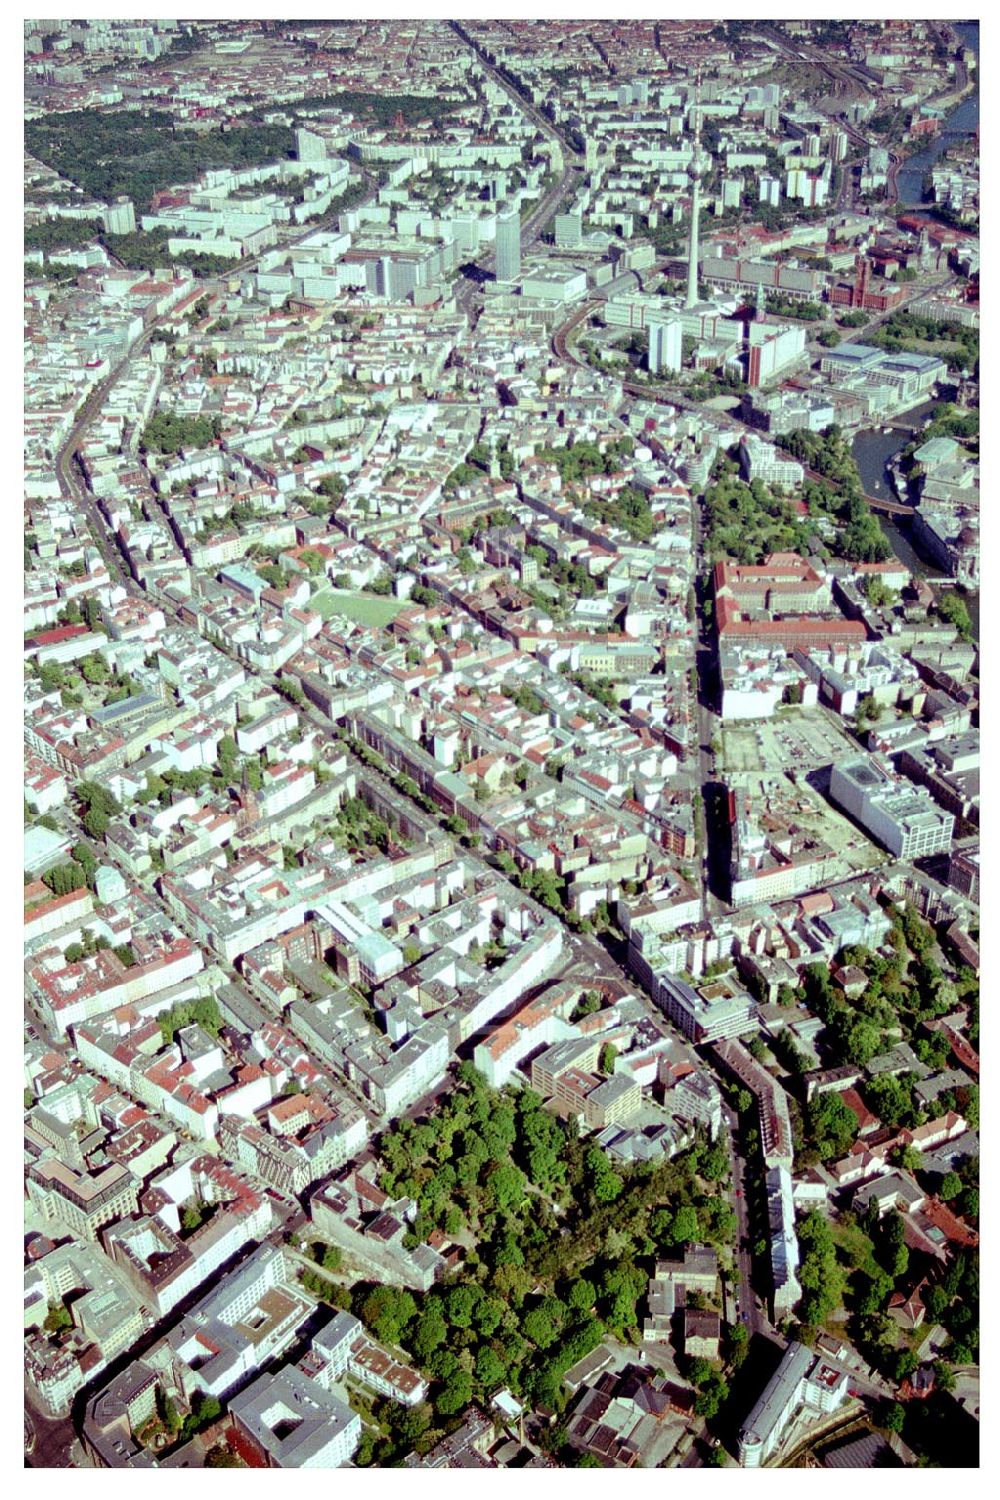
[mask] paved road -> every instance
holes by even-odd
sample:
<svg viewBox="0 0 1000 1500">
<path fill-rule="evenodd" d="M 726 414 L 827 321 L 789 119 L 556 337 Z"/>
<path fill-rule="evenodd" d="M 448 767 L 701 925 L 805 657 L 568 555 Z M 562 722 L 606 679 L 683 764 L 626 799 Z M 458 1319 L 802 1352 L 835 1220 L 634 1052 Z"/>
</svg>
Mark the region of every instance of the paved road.
<svg viewBox="0 0 1000 1500">
<path fill-rule="evenodd" d="M 76 1441 L 76 1433 L 69 1418 L 55 1419 L 44 1413 L 26 1380 L 24 1384 L 26 1442 L 30 1440 L 29 1425 L 34 1438 L 30 1450 L 25 1452 L 25 1462 L 33 1468 L 66 1468 L 74 1466 L 72 1449 Z"/>
<path fill-rule="evenodd" d="M 554 126 L 552 121 L 540 111 L 515 88 L 498 70 L 489 59 L 485 51 L 459 21 L 448 21 L 451 27 L 460 38 L 475 54 L 481 65 L 491 76 L 496 84 L 506 92 L 516 106 L 540 129 L 557 142 L 569 157 L 579 157 L 582 153 Z"/>
<path fill-rule="evenodd" d="M 715 778 L 715 756 L 712 747 L 717 727 L 716 717 L 712 710 L 716 648 L 713 624 L 707 623 L 699 610 L 697 627 L 698 631 L 695 663 L 697 675 L 696 719 L 698 752 L 698 771 L 702 795 L 703 819 L 707 816 L 711 786 Z M 707 920 L 719 903 L 714 900 L 710 885 L 707 820 L 703 825 L 706 846 L 702 849 L 701 873 L 702 917 Z M 705 538 L 704 508 L 701 500 L 695 500 L 695 567 L 698 574 L 705 566 L 704 542 Z"/>
<path fill-rule="evenodd" d="M 522 254 L 532 250 L 566 194 L 570 183 L 580 181 L 583 168 L 575 148 L 561 133 L 550 120 L 521 95 L 490 61 L 481 47 L 460 22 L 450 20 L 449 25 L 476 56 L 481 66 L 507 94 L 517 109 L 551 140 L 555 142 L 563 153 L 565 165 L 561 174 L 522 223 L 521 238 Z M 481 308 L 482 291 L 480 285 L 467 277 L 456 288 L 456 299 L 474 326 Z M 475 263 L 488 277 L 495 269 L 495 254 L 491 252 L 476 259 Z"/>
<path fill-rule="evenodd" d="M 736 1290 L 738 1315 L 752 1336 L 765 1330 L 765 1325 L 752 1284 L 752 1258 L 750 1250 L 750 1230 L 747 1200 L 746 1164 L 737 1151 L 738 1124 L 735 1112 L 727 1107 L 724 1111 L 725 1136 L 733 1187 L 733 1201 L 738 1221 L 738 1234 L 735 1261 L 740 1274 Z"/>
<path fill-rule="evenodd" d="M 733 1201 L 738 1221 L 736 1261 L 740 1274 L 736 1295 L 740 1319 L 752 1334 L 776 1338 L 752 1286 L 749 1217 L 746 1194 L 746 1165 L 737 1152 L 737 1122 L 734 1112 L 727 1110 L 725 1116 L 726 1142 L 733 1182 Z M 713 710 L 716 650 L 713 624 L 705 624 L 699 612 L 696 659 L 697 681 L 697 775 L 705 805 L 716 779 L 713 743 L 720 722 Z M 703 919 L 710 920 L 725 910 L 724 901 L 710 888 L 708 852 L 704 847 L 699 872 Z M 576 309 L 562 326 L 554 331 L 553 346 L 559 356 L 573 360 L 574 356 L 566 352 L 566 337 L 587 315 L 588 307 Z M 703 506 L 698 502 L 695 507 L 695 532 L 694 539 L 696 568 L 700 571 L 703 565 L 704 523 Z M 685 1467 L 700 1464 L 695 1447 L 685 1461 Z M 675 403 L 679 406 L 693 406 L 682 398 Z M 743 428 L 743 423 L 732 423 L 734 427 Z"/>
</svg>

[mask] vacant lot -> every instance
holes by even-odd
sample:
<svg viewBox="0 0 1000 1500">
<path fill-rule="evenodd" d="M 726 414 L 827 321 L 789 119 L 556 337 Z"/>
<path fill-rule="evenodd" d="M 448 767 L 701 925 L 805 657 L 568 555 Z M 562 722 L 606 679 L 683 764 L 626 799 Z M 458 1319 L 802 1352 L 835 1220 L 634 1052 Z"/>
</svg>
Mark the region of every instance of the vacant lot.
<svg viewBox="0 0 1000 1500">
<path fill-rule="evenodd" d="M 310 600 L 310 606 L 326 619 L 339 615 L 360 623 L 376 627 L 384 626 L 393 620 L 403 607 L 403 601 L 395 598 L 342 591 L 327 587 L 314 594 Z"/>
<path fill-rule="evenodd" d="M 764 763 L 761 753 L 758 728 L 755 726 L 727 727 L 722 730 L 723 755 L 722 768 L 727 772 L 755 772 L 764 770 Z"/>
<path fill-rule="evenodd" d="M 802 833 L 827 845 L 836 857 L 835 862 L 827 868 L 825 884 L 829 884 L 888 863 L 890 857 L 845 815 L 832 805 L 825 794 L 829 779 L 828 769 L 806 772 L 800 765 L 793 781 L 793 772 L 725 772 L 727 781 L 750 792 L 751 806 L 759 811 L 769 806 L 775 815 L 793 825 Z"/>
</svg>

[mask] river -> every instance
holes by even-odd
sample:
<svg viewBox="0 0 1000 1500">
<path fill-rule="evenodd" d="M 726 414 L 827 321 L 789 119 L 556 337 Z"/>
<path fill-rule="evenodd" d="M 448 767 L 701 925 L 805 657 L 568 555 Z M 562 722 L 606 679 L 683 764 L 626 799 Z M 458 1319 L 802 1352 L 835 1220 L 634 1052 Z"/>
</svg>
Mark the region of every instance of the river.
<svg viewBox="0 0 1000 1500">
<path fill-rule="evenodd" d="M 978 84 L 979 22 L 952 23 L 963 44 L 976 55 L 977 65 L 973 78 L 976 85 L 975 92 L 962 101 L 946 118 L 938 135 L 928 147 L 908 159 L 898 173 L 897 182 L 900 204 L 910 207 L 920 206 L 923 202 L 923 178 L 932 165 L 956 139 L 973 134 L 979 125 L 979 89 Z"/>
<path fill-rule="evenodd" d="M 861 430 L 854 439 L 852 450 L 865 492 L 875 497 L 894 498 L 894 492 L 888 481 L 885 470 L 887 462 L 912 441 L 909 433 L 895 430 L 883 434 L 879 428 Z M 878 518 L 896 556 L 918 577 L 940 576 L 940 570 L 914 549 L 911 538 L 911 528 L 908 522 L 899 523 L 892 517 L 880 513 Z M 928 401 L 900 415 L 894 421 L 905 420 L 916 430 L 938 402 Z"/>
<path fill-rule="evenodd" d="M 894 493 L 885 473 L 886 463 L 910 443 L 912 434 L 895 430 L 883 434 L 879 428 L 861 430 L 854 439 L 852 450 L 865 492 L 875 497 L 894 498 Z M 923 578 L 941 578 L 940 568 L 914 548 L 911 524 L 906 519 L 900 522 L 894 517 L 880 513 L 878 519 L 895 555 L 909 570 L 912 576 Z M 904 420 L 916 431 L 938 403 L 931 399 L 893 418 L 894 423 Z M 973 626 L 974 636 L 979 639 L 979 596 L 977 592 L 965 596 Z"/>
<path fill-rule="evenodd" d="M 977 90 L 957 106 L 945 119 L 941 132 L 927 148 L 909 159 L 898 175 L 900 202 L 907 206 L 917 206 L 923 202 L 922 180 L 932 163 L 958 138 L 974 133 L 979 124 L 978 66 L 973 75 Z M 890 497 L 894 494 L 885 474 L 886 463 L 910 442 L 911 434 L 895 431 L 885 434 L 876 428 L 859 432 L 854 441 L 852 451 L 858 466 L 865 491 L 875 497 Z M 907 521 L 899 522 L 892 516 L 879 515 L 880 523 L 896 555 L 915 577 L 940 577 L 940 570 L 914 548 L 911 527 Z M 979 58 L 979 22 L 952 23 L 963 44 Z M 928 401 L 893 419 L 903 418 L 917 430 L 937 402 Z M 979 636 L 979 592 L 966 595 L 975 637 Z"/>
</svg>

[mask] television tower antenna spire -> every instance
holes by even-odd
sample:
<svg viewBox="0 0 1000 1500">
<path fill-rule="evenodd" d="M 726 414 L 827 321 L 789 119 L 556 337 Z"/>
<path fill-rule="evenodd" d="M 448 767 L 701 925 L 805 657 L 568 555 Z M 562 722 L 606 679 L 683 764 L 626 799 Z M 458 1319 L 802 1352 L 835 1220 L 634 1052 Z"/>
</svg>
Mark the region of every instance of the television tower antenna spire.
<svg viewBox="0 0 1000 1500">
<path fill-rule="evenodd" d="M 692 185 L 691 223 L 689 247 L 687 293 L 684 305 L 686 309 L 694 307 L 698 301 L 700 186 L 700 181 L 706 166 L 706 158 L 701 148 L 700 131 L 701 124 L 700 93 L 700 71 L 696 74 L 695 95 L 692 111 L 694 135 L 693 151 L 688 166 L 688 175 Z"/>
</svg>

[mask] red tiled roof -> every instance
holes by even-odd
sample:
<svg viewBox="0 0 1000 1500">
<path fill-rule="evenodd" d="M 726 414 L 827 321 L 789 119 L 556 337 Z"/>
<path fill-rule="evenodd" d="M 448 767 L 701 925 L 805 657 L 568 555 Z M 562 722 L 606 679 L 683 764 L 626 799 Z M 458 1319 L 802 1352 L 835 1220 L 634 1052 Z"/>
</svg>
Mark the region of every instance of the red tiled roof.
<svg viewBox="0 0 1000 1500">
<path fill-rule="evenodd" d="M 33 647 L 39 647 L 56 644 L 89 633 L 90 627 L 84 623 L 79 625 L 68 625 L 41 632 L 29 638 L 26 644 Z"/>
</svg>

